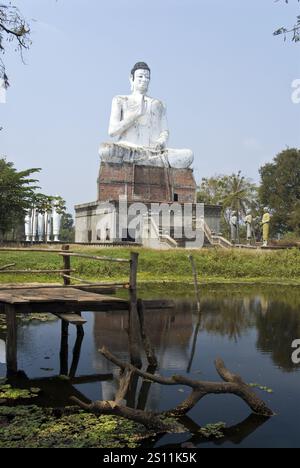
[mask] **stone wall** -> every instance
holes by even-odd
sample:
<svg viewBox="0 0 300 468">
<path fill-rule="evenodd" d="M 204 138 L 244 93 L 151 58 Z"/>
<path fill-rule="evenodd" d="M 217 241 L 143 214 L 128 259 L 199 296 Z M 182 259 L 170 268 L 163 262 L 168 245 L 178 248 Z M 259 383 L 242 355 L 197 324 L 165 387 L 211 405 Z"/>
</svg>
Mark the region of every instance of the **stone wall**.
<svg viewBox="0 0 300 468">
<path fill-rule="evenodd" d="M 122 238 L 118 237 L 119 215 L 120 211 L 118 202 L 113 201 L 109 203 L 101 202 L 96 201 L 96 202 L 76 206 L 75 209 L 76 216 L 75 217 L 75 242 L 93 243 L 111 241 L 134 240 L 132 239 L 126 239 L 126 233 L 122 233 Z M 221 206 L 206 205 L 204 207 L 204 219 L 214 234 L 219 234 L 220 230 Z M 148 210 L 150 209 L 151 205 L 146 203 Z M 195 205 L 193 205 L 193 211 L 196 212 Z"/>
</svg>

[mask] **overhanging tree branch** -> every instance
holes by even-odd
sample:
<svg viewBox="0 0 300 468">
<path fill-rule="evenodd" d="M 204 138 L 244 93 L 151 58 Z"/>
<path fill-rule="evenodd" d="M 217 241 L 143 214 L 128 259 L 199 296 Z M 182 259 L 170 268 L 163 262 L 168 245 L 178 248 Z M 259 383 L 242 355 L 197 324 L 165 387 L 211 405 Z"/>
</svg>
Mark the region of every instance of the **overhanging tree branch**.
<svg viewBox="0 0 300 468">
<path fill-rule="evenodd" d="M 23 61 L 23 51 L 31 46 L 30 35 L 30 28 L 26 21 L 22 16 L 18 9 L 9 2 L 8 4 L 0 4 L 0 51 L 4 54 L 6 50 L 5 41 L 12 43 L 16 42 L 17 48 Z M 4 80 L 4 84 L 6 87 L 9 85 L 4 63 L 2 59 L 0 59 L 0 79 Z"/>
<path fill-rule="evenodd" d="M 296 42 L 300 42 L 300 15 L 298 15 L 296 24 L 292 27 L 290 28 L 282 27 L 274 31 L 273 35 L 276 36 L 280 35 L 284 35 L 284 40 L 286 40 L 287 35 L 292 34 L 292 41 Z M 284 0 L 285 3 L 288 4 L 290 0 Z M 276 3 L 283 0 L 275 0 Z"/>
</svg>

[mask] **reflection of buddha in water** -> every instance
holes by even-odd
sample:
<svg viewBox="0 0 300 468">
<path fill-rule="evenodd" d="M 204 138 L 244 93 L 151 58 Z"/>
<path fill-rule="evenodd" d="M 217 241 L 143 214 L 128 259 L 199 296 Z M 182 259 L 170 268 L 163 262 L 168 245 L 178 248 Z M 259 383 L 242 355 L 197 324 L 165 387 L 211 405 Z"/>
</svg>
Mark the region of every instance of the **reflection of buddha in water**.
<svg viewBox="0 0 300 468">
<path fill-rule="evenodd" d="M 132 95 L 119 95 L 113 98 L 109 130 L 109 136 L 117 138 L 117 143 L 104 143 L 100 148 L 100 155 L 103 162 L 121 163 L 124 162 L 132 162 L 136 164 L 162 167 L 185 168 L 190 167 L 194 159 L 193 152 L 187 149 L 173 149 L 167 148 L 167 144 L 169 137 L 169 133 L 166 115 L 166 108 L 163 102 L 146 95 L 150 81 L 150 68 L 143 62 L 139 62 L 133 68 L 130 79 L 132 90 Z"/>
<path fill-rule="evenodd" d="M 168 369 L 173 369 L 177 372 L 184 372 L 188 364 L 189 358 L 189 347 L 193 329 L 192 304 L 188 302 L 179 302 L 174 309 L 146 310 L 145 315 L 145 328 L 149 339 L 154 348 L 161 368 Z M 95 313 L 94 332 L 95 349 L 98 350 L 104 346 L 108 349 L 120 359 L 128 362 L 128 313 L 123 311 L 116 311 L 112 313 Z M 109 373 L 114 366 L 97 352 L 94 358 L 94 367 L 97 372 Z M 102 395 L 104 399 L 112 399 L 117 389 L 118 385 L 116 381 L 102 382 Z M 150 391 L 155 399 L 155 391 L 161 391 L 159 385 Z M 152 400 L 153 405 L 153 409 L 158 409 Z"/>
<path fill-rule="evenodd" d="M 148 309 L 145 313 L 145 327 L 151 343 L 156 348 L 157 354 L 162 356 L 172 348 L 181 356 L 176 364 L 182 364 L 182 370 L 186 365 L 186 358 L 193 330 L 192 307 L 192 303 L 180 302 L 173 309 Z M 125 311 L 115 312 L 111 314 L 95 314 L 94 335 L 96 346 L 96 350 L 104 346 L 119 356 L 125 356 L 128 352 L 128 315 Z"/>
</svg>

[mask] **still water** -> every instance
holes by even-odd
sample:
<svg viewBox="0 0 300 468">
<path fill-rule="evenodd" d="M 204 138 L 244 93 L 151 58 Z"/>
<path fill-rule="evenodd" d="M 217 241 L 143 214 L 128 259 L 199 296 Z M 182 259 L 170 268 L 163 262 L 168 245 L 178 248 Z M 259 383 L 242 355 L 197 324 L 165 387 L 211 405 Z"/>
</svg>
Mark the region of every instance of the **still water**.
<svg viewBox="0 0 300 468">
<path fill-rule="evenodd" d="M 277 415 L 268 420 L 253 415 L 244 402 L 235 396 L 211 395 L 201 400 L 185 419 L 187 433 L 176 435 L 167 435 L 149 442 L 147 446 L 163 447 L 178 447 L 187 442 L 200 447 L 300 447 L 300 365 L 293 364 L 291 357 L 293 350 L 291 346 L 293 341 L 300 338 L 300 289 L 295 287 L 270 287 L 206 286 L 201 289 L 201 315 L 197 312 L 193 289 L 189 287 L 168 286 L 159 288 L 150 286 L 139 291 L 139 295 L 146 299 L 173 299 L 176 307 L 166 310 L 150 310 L 146 312 L 145 323 L 149 338 L 155 349 L 159 364 L 158 372 L 167 377 L 176 374 L 186 375 L 195 380 L 221 381 L 214 367 L 214 359 L 221 356 L 229 370 L 242 376 L 246 383 L 257 383 L 272 389 L 273 393 L 256 390 L 261 397 Z M 69 371 L 83 378 L 73 386 L 80 397 L 84 395 L 86 399 L 113 399 L 117 388 L 118 369 L 97 351 L 104 345 L 121 360 L 128 361 L 127 312 L 97 313 L 85 312 L 84 316 L 88 321 L 82 343 L 77 341 L 77 353 L 81 344 L 80 357 L 76 352 L 74 360 L 73 351 L 76 340 L 76 328 L 70 325 L 68 363 Z M 60 321 L 48 323 L 33 323 L 20 325 L 18 340 L 18 365 L 30 379 L 37 379 L 35 386 L 41 385 L 45 391 L 45 399 L 40 404 L 62 404 L 64 400 L 55 381 L 45 386 L 44 378 L 58 375 L 62 372 L 60 354 Z M 174 407 L 190 394 L 190 388 L 162 386 L 157 384 L 142 383 L 140 378 L 129 396 L 129 405 L 148 410 L 159 411 Z M 220 422 L 226 423 L 225 437 L 216 442 L 204 441 L 196 434 L 200 426 Z M 88 376 L 103 373 L 103 381 L 88 382 Z M 5 375 L 5 365 L 0 363 L 0 375 Z"/>
</svg>

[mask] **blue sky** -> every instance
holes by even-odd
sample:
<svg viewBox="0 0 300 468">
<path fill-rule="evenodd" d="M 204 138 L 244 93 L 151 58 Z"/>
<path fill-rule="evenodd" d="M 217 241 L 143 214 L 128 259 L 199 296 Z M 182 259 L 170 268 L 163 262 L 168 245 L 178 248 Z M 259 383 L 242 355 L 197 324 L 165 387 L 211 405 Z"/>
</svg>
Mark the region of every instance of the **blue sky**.
<svg viewBox="0 0 300 468">
<path fill-rule="evenodd" d="M 40 179 L 43 192 L 50 194 L 58 194 L 66 199 L 70 211 L 75 204 L 96 200 L 96 183 L 99 167 L 98 148 L 101 142 L 108 140 L 107 132 L 112 96 L 130 92 L 128 77 L 133 64 L 138 61 L 146 61 L 152 70 L 150 95 L 162 99 L 167 104 L 169 125 L 171 134 L 169 146 L 194 149 L 195 155 L 194 167 L 196 180 L 221 173 L 230 173 L 240 170 L 255 181 L 259 180 L 258 169 L 286 147 L 300 147 L 300 105 L 293 104 L 291 98 L 293 80 L 300 79 L 300 46 L 280 37 L 273 37 L 271 32 L 284 25 L 292 25 L 300 9 L 297 0 L 291 0 L 289 5 L 271 0 L 27 0 L 14 1 L 31 23 L 33 45 L 25 55 L 26 66 L 12 50 L 4 57 L 11 84 L 7 96 L 7 104 L 0 104 L 0 122 L 4 129 L 0 134 L 1 155 L 14 162 L 17 168 L 39 167 L 43 168 Z"/>
</svg>

